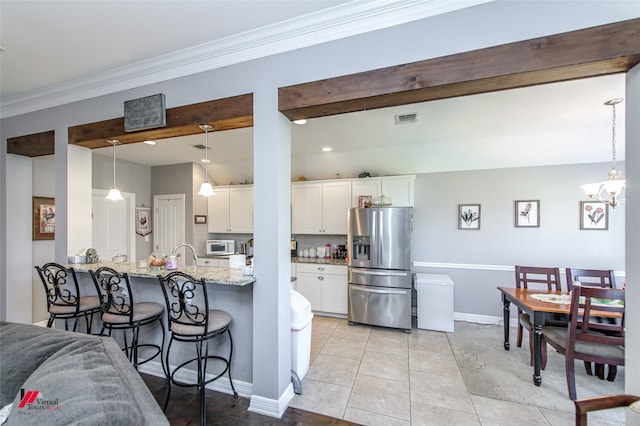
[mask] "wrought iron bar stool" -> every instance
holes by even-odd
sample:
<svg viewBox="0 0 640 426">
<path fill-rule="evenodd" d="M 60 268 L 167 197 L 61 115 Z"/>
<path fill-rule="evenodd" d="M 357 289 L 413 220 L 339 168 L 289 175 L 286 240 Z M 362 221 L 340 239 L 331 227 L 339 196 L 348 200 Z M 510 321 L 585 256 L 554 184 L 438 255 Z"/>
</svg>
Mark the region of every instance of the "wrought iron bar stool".
<svg viewBox="0 0 640 426">
<path fill-rule="evenodd" d="M 159 356 L 165 376 L 167 371 L 163 361 L 162 355 L 165 339 L 165 328 L 163 318 L 164 308 L 161 304 L 152 302 L 144 302 L 134 303 L 128 273 L 119 273 L 110 267 L 102 267 L 94 271 L 89 271 L 100 297 L 102 313 L 102 327 L 100 335 L 104 335 L 106 329 L 110 337 L 113 330 L 121 330 L 123 334 L 124 346 L 123 350 L 137 371 L 139 366 L 154 359 Z M 158 322 L 162 335 L 162 345 L 148 343 L 139 344 L 139 334 L 142 326 L 153 324 L 154 322 Z M 153 348 L 152 354 L 141 362 L 138 357 L 139 348 Z M 127 330 L 131 330 L 131 337 L 130 342 L 127 336 Z"/>
<path fill-rule="evenodd" d="M 220 378 L 228 372 L 229 381 L 234 397 L 238 396 L 231 378 L 231 363 L 233 351 L 233 344 L 231 332 L 229 328 L 232 318 L 226 311 L 210 309 L 207 288 L 204 278 L 198 280 L 187 274 L 176 271 L 164 276 L 158 275 L 165 299 L 169 324 L 170 338 L 166 352 L 165 362 L 168 372 L 167 378 L 169 383 L 169 388 L 164 406 L 165 411 L 170 397 L 172 384 L 185 387 L 197 387 L 200 399 L 200 419 L 201 425 L 206 425 L 206 414 L 205 389 L 206 385 Z M 196 347 L 196 356 L 180 364 L 171 372 L 169 357 L 173 341 L 194 343 Z M 228 358 L 209 354 L 209 341 L 225 334 L 229 337 L 229 353 Z M 183 368 L 194 363 L 197 367 L 197 377 L 195 383 L 186 383 L 176 379 L 176 374 L 180 372 L 184 373 Z M 218 373 L 207 378 L 207 364 L 209 360 L 215 360 L 217 364 L 221 364 Z"/>
<path fill-rule="evenodd" d="M 49 262 L 41 267 L 35 266 L 45 290 L 49 317 L 46 327 L 51 328 L 56 319 L 65 319 L 65 330 L 69 330 L 68 320 L 74 318 L 73 331 L 76 331 L 79 318 L 84 317 L 86 324 L 86 333 L 91 334 L 93 315 L 101 311 L 99 298 L 95 296 L 81 296 L 80 293 L 75 270 L 53 262 Z"/>
</svg>

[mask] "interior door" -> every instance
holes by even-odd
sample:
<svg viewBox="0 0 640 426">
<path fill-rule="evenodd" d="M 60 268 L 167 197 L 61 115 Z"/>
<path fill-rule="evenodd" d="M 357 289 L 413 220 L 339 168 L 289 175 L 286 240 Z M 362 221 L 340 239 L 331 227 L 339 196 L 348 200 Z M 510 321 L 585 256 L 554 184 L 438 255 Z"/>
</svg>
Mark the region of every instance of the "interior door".
<svg viewBox="0 0 640 426">
<path fill-rule="evenodd" d="M 158 195 L 154 196 L 154 213 L 153 217 L 154 227 L 154 250 L 161 251 L 166 255 L 170 254 L 173 248 L 177 245 L 185 242 L 185 194 L 171 194 L 167 195 Z M 184 254 L 184 248 L 180 250 L 181 259 L 185 259 Z"/>
<path fill-rule="evenodd" d="M 110 261 L 112 257 L 118 254 L 126 254 L 129 261 L 135 261 L 135 229 L 134 224 L 135 194 L 122 192 L 124 200 L 115 202 L 106 199 L 107 191 L 100 189 L 92 189 L 92 246 L 97 252 L 101 261 Z"/>
</svg>

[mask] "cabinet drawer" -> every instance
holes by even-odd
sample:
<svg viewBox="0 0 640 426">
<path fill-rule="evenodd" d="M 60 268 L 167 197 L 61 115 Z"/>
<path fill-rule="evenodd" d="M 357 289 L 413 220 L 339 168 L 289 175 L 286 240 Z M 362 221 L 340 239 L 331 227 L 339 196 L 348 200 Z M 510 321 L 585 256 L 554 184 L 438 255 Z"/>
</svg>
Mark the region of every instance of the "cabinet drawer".
<svg viewBox="0 0 640 426">
<path fill-rule="evenodd" d="M 313 273 L 317 274 L 338 275 L 347 276 L 347 266 L 343 265 L 317 264 L 305 263 L 296 263 L 296 273 Z"/>
</svg>

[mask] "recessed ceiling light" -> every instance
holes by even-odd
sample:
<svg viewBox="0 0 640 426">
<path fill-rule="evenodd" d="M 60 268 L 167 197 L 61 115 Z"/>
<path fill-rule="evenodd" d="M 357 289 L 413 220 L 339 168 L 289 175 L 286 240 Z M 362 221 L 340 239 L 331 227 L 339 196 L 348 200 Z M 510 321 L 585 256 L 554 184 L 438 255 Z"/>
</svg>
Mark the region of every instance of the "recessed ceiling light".
<svg viewBox="0 0 640 426">
<path fill-rule="evenodd" d="M 212 161 L 207 159 L 202 159 L 201 162 L 204 163 L 209 163 Z"/>
<path fill-rule="evenodd" d="M 322 150 L 324 152 L 328 152 L 332 151 L 332 148 L 330 147 L 323 147 Z"/>
<path fill-rule="evenodd" d="M 298 119 L 300 120 L 295 120 L 293 121 L 294 123 L 299 125 L 303 125 L 307 123 L 307 120 L 305 119 Z"/>
<path fill-rule="evenodd" d="M 151 140 L 146 140 L 148 141 L 144 141 L 144 144 L 151 145 L 156 145 L 156 142 Z"/>
</svg>

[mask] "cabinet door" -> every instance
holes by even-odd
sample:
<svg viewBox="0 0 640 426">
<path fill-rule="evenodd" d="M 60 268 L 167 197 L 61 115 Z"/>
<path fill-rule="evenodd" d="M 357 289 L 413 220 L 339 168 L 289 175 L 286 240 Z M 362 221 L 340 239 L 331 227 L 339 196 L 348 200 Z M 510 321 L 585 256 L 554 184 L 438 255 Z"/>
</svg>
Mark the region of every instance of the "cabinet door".
<svg viewBox="0 0 640 426">
<path fill-rule="evenodd" d="M 292 234 L 318 234 L 322 233 L 322 183 L 299 183 L 292 185 L 291 189 L 292 211 Z"/>
<path fill-rule="evenodd" d="M 303 273 L 299 272 L 297 275 L 296 290 L 306 298 L 310 302 L 312 311 L 322 311 L 322 282 L 319 278 L 319 274 Z"/>
<path fill-rule="evenodd" d="M 393 206 L 402 207 L 414 207 L 414 185 L 415 175 L 403 176 L 385 177 L 381 178 L 381 193 L 391 198 L 392 204 Z"/>
<path fill-rule="evenodd" d="M 248 186 L 246 187 L 229 188 L 229 226 L 230 232 L 239 233 L 253 233 L 253 187 Z"/>
<path fill-rule="evenodd" d="M 352 181 L 352 198 L 351 207 L 358 207 L 358 198 L 361 196 L 370 196 L 372 201 L 376 197 L 380 195 L 381 191 L 381 183 L 380 179 L 376 178 L 365 178 L 361 179 Z"/>
<path fill-rule="evenodd" d="M 229 189 L 225 187 L 214 187 L 215 195 L 209 196 L 208 199 L 208 232 L 222 233 L 229 232 L 229 204 L 228 200 Z"/>
<path fill-rule="evenodd" d="M 339 235 L 347 233 L 347 220 L 348 210 L 351 204 L 351 181 L 337 181 L 335 182 L 328 182 L 323 184 L 323 223 L 322 232 L 328 234 L 335 234 Z"/>
<path fill-rule="evenodd" d="M 348 312 L 348 285 L 346 276 L 336 275 L 323 275 L 322 286 L 322 309 L 324 312 L 340 314 L 346 315 Z"/>
</svg>

